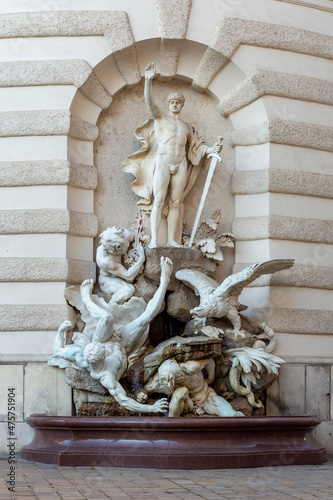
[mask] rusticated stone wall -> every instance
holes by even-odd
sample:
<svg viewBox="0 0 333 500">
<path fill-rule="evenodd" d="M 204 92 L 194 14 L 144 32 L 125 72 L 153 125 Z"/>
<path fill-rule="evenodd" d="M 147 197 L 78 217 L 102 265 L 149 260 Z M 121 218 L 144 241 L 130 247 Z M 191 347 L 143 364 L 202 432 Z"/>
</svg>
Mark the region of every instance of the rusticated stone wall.
<svg viewBox="0 0 333 500">
<path fill-rule="evenodd" d="M 216 102 L 217 121 L 225 124 L 227 160 L 224 172 L 233 173 L 228 183 L 235 202 L 221 202 L 216 193 L 215 206 L 227 210 L 225 215 L 237 238 L 234 269 L 238 270 L 253 262 L 273 258 L 296 258 L 296 266 L 286 273 L 256 282 L 243 293 L 242 302 L 250 305 L 248 312 L 258 319 L 266 319 L 277 332 L 278 344 L 276 353 L 287 360 L 279 382 L 270 391 L 270 413 L 317 413 L 324 419 L 317 436 L 333 452 L 333 399 L 332 395 L 333 335 L 333 241 L 332 181 L 333 137 L 332 93 L 333 77 L 332 8 L 329 1 L 257 0 L 238 2 L 231 0 L 154 0 L 137 1 L 97 0 L 30 0 L 17 3 L 3 2 L 0 6 L 0 297 L 0 377 L 18 389 L 18 446 L 30 441 L 31 432 L 23 420 L 32 412 L 69 415 L 72 411 L 70 389 L 64 382 L 62 371 L 46 366 L 58 325 L 72 314 L 63 297 L 64 286 L 95 276 L 93 243 L 101 223 L 99 206 L 103 190 L 102 139 L 108 133 L 103 127 L 124 94 L 137 94 L 147 61 L 155 60 L 161 81 L 155 86 L 172 85 L 192 86 L 190 93 L 198 96 L 198 102 Z M 7 385 L 2 385 L 0 396 L 1 408 L 5 407 Z M 123 153 L 112 159 L 112 165 L 121 165 Z M 5 432 L 1 432 L 1 448 L 6 449 Z M 207 123 L 202 130 L 210 140 Z M 135 120 L 127 126 L 132 133 Z"/>
</svg>

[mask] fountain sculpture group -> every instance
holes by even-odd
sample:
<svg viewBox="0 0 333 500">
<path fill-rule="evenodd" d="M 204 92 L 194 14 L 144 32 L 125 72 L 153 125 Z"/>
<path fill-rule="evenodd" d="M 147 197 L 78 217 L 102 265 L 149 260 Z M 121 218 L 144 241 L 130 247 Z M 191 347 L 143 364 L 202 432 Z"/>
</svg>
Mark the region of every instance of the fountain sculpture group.
<svg viewBox="0 0 333 500">
<path fill-rule="evenodd" d="M 143 147 L 123 162 L 122 169 L 136 176 L 131 188 L 140 197 L 135 227 L 132 231 L 114 226 L 102 232 L 96 255 L 99 277 L 95 288 L 93 280 L 87 279 L 79 287 L 69 286 L 64 295 L 77 312 L 76 324 L 66 321 L 59 327 L 49 365 L 66 369 L 68 382 L 75 388 L 77 413 L 82 416 L 89 406 L 87 394 L 99 393 L 90 412 L 92 418 L 102 417 L 103 421 L 125 418 L 136 434 L 141 433 L 136 426 L 144 419 L 157 429 L 174 421 L 183 430 L 185 422 L 208 429 L 217 422 L 233 422 L 232 430 L 243 428 L 247 416 L 264 414 L 265 391 L 277 377 L 279 368 L 284 361 L 272 353 L 276 344 L 275 332 L 266 324 L 259 325 L 243 316 L 240 311 L 245 309 L 238 300 L 243 289 L 263 274 L 270 274 L 292 267 L 292 259 L 271 260 L 252 265 L 218 283 L 214 279 L 215 263 L 223 258 L 215 237 L 219 219 L 217 211 L 210 220 L 202 222 L 209 228 L 207 236 L 191 247 L 195 234 L 191 237 L 190 246 L 182 246 L 186 240 L 176 241 L 176 232 L 179 220 L 179 207 L 209 155 L 218 156 L 222 148 L 220 139 L 212 148 L 203 143 L 194 128 L 179 118 L 185 97 L 177 91 L 168 96 L 168 114 L 164 113 L 153 100 L 152 86 L 155 70 L 151 62 L 146 69 L 145 100 L 153 120 L 149 120 L 135 131 Z M 167 217 L 167 243 L 159 245 L 158 230 L 164 213 Z M 160 329 L 165 327 L 166 318 L 174 327 L 166 336 L 150 334 L 151 323 Z M 151 237 L 143 233 L 141 214 L 150 212 Z M 232 246 L 232 234 L 220 236 L 228 245 Z M 107 465 L 124 465 L 108 458 Z M 164 321 L 155 322 L 164 308 Z M 119 456 L 124 456 L 125 444 L 122 449 L 116 446 Z M 236 418 L 211 419 L 211 416 Z M 135 465 L 129 458 L 125 465 Z M 117 435 L 117 442 L 126 439 Z M 178 466 L 175 455 L 173 466 Z"/>
</svg>

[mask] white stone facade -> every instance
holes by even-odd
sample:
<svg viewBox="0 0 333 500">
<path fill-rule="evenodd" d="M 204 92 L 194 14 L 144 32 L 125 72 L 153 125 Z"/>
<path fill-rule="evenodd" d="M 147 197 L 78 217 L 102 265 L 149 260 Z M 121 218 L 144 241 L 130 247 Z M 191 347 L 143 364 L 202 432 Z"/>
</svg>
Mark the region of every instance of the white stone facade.
<svg viewBox="0 0 333 500">
<path fill-rule="evenodd" d="M 31 441 L 31 432 L 23 421 L 31 412 L 64 415 L 72 414 L 71 394 L 61 371 L 45 365 L 52 351 L 55 333 L 61 322 L 73 314 L 63 296 L 64 286 L 95 277 L 94 238 L 110 224 L 127 225 L 135 209 L 135 197 L 129 190 L 130 180 L 120 170 L 121 161 L 136 149 L 132 131 L 147 116 L 140 83 L 147 63 L 154 60 L 161 78 L 156 84 L 156 96 L 162 99 L 170 87 L 182 88 L 188 95 L 188 117 L 211 144 L 220 129 L 225 136 L 225 159 L 206 211 L 221 207 L 225 230 L 232 230 L 237 238 L 234 271 L 254 262 L 276 258 L 296 258 L 295 268 L 271 277 L 262 277 L 244 292 L 241 299 L 255 319 L 266 319 L 279 338 L 276 353 L 287 361 L 279 381 L 269 391 L 269 414 L 317 414 L 324 420 L 317 432 L 318 439 L 333 454 L 333 73 L 332 0 L 280 0 L 121 0 L 4 0 L 0 6 L 0 279 L 0 342 L 1 408 L 5 408 L 7 386 L 17 387 L 17 410 L 19 446 Z M 125 211 L 119 211 L 120 199 L 126 199 Z M 203 173 L 196 188 L 199 193 L 205 178 Z M 232 255 L 227 256 L 226 266 L 232 266 Z M 2 421 L 0 425 L 2 437 L 7 424 Z M 125 121 L 119 110 L 126 105 Z M 115 193 L 114 202 L 109 197 L 110 190 Z M 189 221 L 194 214 L 187 208 Z"/>
</svg>

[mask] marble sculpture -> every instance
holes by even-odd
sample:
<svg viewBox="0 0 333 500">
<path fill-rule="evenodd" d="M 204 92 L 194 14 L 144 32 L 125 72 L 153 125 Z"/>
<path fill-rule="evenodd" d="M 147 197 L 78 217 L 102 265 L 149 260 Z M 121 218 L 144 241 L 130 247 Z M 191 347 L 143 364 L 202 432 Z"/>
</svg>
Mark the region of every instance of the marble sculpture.
<svg viewBox="0 0 333 500">
<path fill-rule="evenodd" d="M 178 417 L 184 412 L 192 412 L 197 415 L 209 414 L 223 417 L 230 416 L 245 416 L 242 412 L 235 411 L 230 404 L 224 398 L 217 395 L 213 388 L 208 386 L 215 380 L 215 361 L 210 357 L 209 359 L 197 361 L 193 360 L 178 364 L 176 360 L 168 360 L 162 363 L 159 368 L 157 373 L 149 379 L 137 396 L 138 401 L 145 402 L 149 394 L 156 392 L 165 394 L 171 397 L 169 408 L 169 417 Z M 207 373 L 207 378 L 204 377 L 203 372 L 204 368 Z"/>
<path fill-rule="evenodd" d="M 122 166 L 123 171 L 131 173 L 137 178 L 132 184 L 132 190 L 141 198 L 138 203 L 139 208 L 151 212 L 151 241 L 148 247 L 157 248 L 157 234 L 163 212 L 167 214 L 168 235 L 167 246 L 181 246 L 175 239 L 179 216 L 179 206 L 193 185 L 201 169 L 205 166 L 207 155 L 220 152 L 222 146 L 219 141 L 212 148 L 205 145 L 194 128 L 180 119 L 180 114 L 185 102 L 183 94 L 179 92 L 172 92 L 168 97 L 168 114 L 161 110 L 154 101 L 152 93 L 152 81 L 156 75 L 154 64 L 150 63 L 146 68 L 145 77 L 145 98 L 147 106 L 152 118 L 136 129 L 135 137 L 143 143 L 140 150 L 128 157 Z"/>
<path fill-rule="evenodd" d="M 135 248 L 138 258 L 136 262 L 128 268 L 124 267 L 123 262 L 124 256 L 128 254 L 129 246 L 134 240 L 134 235 L 131 231 L 113 226 L 100 234 L 101 243 L 96 252 L 96 262 L 99 267 L 99 284 L 102 291 L 112 295 L 110 303 L 120 303 L 126 301 L 134 294 L 135 289 L 132 283 L 139 273 L 142 266 L 145 261 L 145 254 L 142 246 L 138 244 Z"/>
<path fill-rule="evenodd" d="M 272 354 L 276 344 L 276 334 L 267 324 L 259 325 L 242 316 L 239 295 L 245 287 L 261 276 L 290 268 L 294 264 L 292 259 L 277 259 L 254 264 L 227 278 L 220 284 L 199 270 L 190 267 L 192 254 L 198 260 L 197 249 L 167 248 L 181 246 L 175 239 L 180 204 L 194 183 L 200 169 L 204 167 L 207 155 L 220 152 L 220 142 L 210 148 L 202 142 L 194 128 L 179 118 L 185 99 L 180 92 L 172 92 L 168 98 L 169 113 L 164 113 L 155 103 L 152 94 L 152 81 L 157 74 L 151 62 L 145 72 L 145 100 L 152 117 L 134 132 L 142 144 L 141 150 L 131 155 L 121 166 L 124 171 L 134 174 L 133 191 L 140 196 L 139 210 L 151 210 L 151 239 L 142 233 L 142 223 L 136 232 L 114 226 L 103 231 L 96 256 L 99 278 L 93 294 L 94 280 L 86 279 L 80 287 L 70 286 L 65 290 L 65 297 L 78 313 L 76 324 L 65 320 L 58 330 L 49 364 L 63 368 L 72 368 L 99 383 L 120 407 L 135 413 L 164 413 L 169 409 L 169 418 L 191 413 L 198 415 L 208 414 L 223 417 L 241 416 L 263 411 L 262 393 L 275 379 L 283 360 Z M 176 287 L 191 298 L 187 304 L 193 304 L 196 299 L 191 289 L 200 297 L 200 305 L 186 309 L 186 317 L 193 318 L 178 328 L 174 342 L 165 341 L 153 348 L 150 344 L 149 332 L 151 323 L 164 308 L 167 291 L 175 292 Z M 223 257 L 217 245 L 233 246 L 233 235 L 226 233 L 219 236 L 217 232 L 220 216 L 218 210 L 212 219 L 202 223 L 206 229 L 196 246 L 204 249 L 202 259 L 213 259 L 221 263 Z M 160 255 L 160 285 L 149 282 L 146 258 Z M 167 211 L 168 235 L 167 246 L 157 249 L 157 234 L 162 214 Z M 174 275 L 171 257 L 177 253 L 178 262 L 187 259 Z M 145 301 L 142 296 L 145 283 L 152 294 Z M 143 222 L 140 213 L 135 220 Z M 151 249 L 145 253 L 144 245 Z M 168 397 L 159 399 L 161 393 Z"/>
<path fill-rule="evenodd" d="M 77 334 L 72 345 L 65 346 L 63 339 L 64 332 L 74 326 L 66 320 L 59 328 L 55 343 L 55 352 L 49 361 L 50 365 L 63 367 L 70 366 L 83 370 L 87 370 L 92 378 L 99 381 L 104 386 L 120 405 L 129 410 L 141 412 L 160 412 L 167 408 L 168 404 L 165 399 L 161 399 L 151 406 L 143 405 L 128 397 L 122 386 L 118 381 L 125 375 L 130 357 L 135 358 L 140 352 L 147 340 L 150 322 L 154 319 L 161 309 L 172 269 L 172 262 L 167 258 L 161 258 L 161 278 L 160 285 L 153 298 L 140 315 L 131 321 L 127 322 L 127 315 L 126 308 L 122 308 L 122 315 L 123 324 L 115 328 L 115 319 L 111 309 L 103 299 L 97 300 L 96 296 L 92 296 L 93 280 L 85 280 L 80 287 L 81 299 L 88 313 L 87 322 L 89 315 L 96 325 L 91 340 L 85 335 Z"/>
<path fill-rule="evenodd" d="M 260 276 L 265 274 L 269 274 L 292 267 L 294 262 L 292 259 L 277 259 L 255 264 L 248 267 L 237 273 L 232 275 L 225 279 L 221 285 L 201 272 L 188 269 L 179 270 L 176 274 L 176 278 L 180 280 L 195 291 L 197 295 L 200 295 L 200 305 L 189 312 L 195 317 L 208 318 L 213 317 L 220 318 L 226 316 L 231 322 L 234 328 L 233 332 L 236 338 L 239 336 L 244 338 L 244 334 L 241 330 L 241 320 L 238 312 L 239 304 L 238 298 L 244 287 L 251 283 Z"/>
</svg>

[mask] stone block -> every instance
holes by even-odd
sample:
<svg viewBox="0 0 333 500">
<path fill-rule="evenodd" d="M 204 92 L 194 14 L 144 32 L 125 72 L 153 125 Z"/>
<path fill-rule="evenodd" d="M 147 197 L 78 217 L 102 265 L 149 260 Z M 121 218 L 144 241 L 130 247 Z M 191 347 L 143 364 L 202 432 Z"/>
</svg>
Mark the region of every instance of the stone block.
<svg viewBox="0 0 333 500">
<path fill-rule="evenodd" d="M 15 332 L 2 332 L 0 338 L 0 364 L 5 363 L 11 364 L 33 362 L 46 362 L 50 356 L 54 351 L 54 340 L 56 335 L 56 331 L 17 331 Z"/>
<path fill-rule="evenodd" d="M 273 384 L 267 389 L 266 410 L 266 414 L 269 416 L 278 416 L 279 414 L 279 379 L 278 379 L 273 382 Z"/>
<path fill-rule="evenodd" d="M 333 420 L 333 366 L 331 366 L 331 383 L 330 388 L 331 386 L 330 403 L 330 419 Z"/>
<path fill-rule="evenodd" d="M 38 331 L 38 329 L 46 331 L 56 331 L 61 323 L 65 320 L 69 318 L 73 321 L 74 317 L 73 309 L 65 304 L 61 305 L 57 304 L 48 305 L 50 304 L 23 304 L 19 305 L 0 305 L 0 331 L 8 332 L 29 331 Z M 39 350 L 33 347 L 32 346 L 32 351 Z"/>
<path fill-rule="evenodd" d="M 221 356 L 222 352 L 221 348 L 222 340 L 218 339 L 201 336 L 193 337 L 186 337 L 175 336 L 161 343 L 151 352 L 135 361 L 128 370 L 127 377 L 132 392 L 134 392 L 148 380 L 151 376 L 155 374 L 161 364 L 168 359 L 174 359 L 178 362 L 185 362 L 191 360 L 198 360 Z"/>
<path fill-rule="evenodd" d="M 191 310 L 199 305 L 199 299 L 195 295 L 193 291 L 188 288 L 181 286 L 178 290 L 170 294 L 167 299 L 167 313 L 172 317 L 180 321 L 185 322 L 190 321 L 192 318 L 190 311 Z"/>
<path fill-rule="evenodd" d="M 146 249 L 146 263 L 144 272 L 144 276 L 150 280 L 154 284 L 158 286 L 160 281 L 160 276 L 161 272 L 160 265 L 160 260 L 162 256 L 171 258 L 173 265 L 173 269 L 169 285 L 168 286 L 168 290 L 175 291 L 180 287 L 181 282 L 175 278 L 175 275 L 178 270 L 188 267 L 188 263 L 191 263 L 191 269 L 200 271 L 212 277 L 216 270 L 216 264 L 212 260 L 205 258 L 200 250 L 187 247 L 178 248 L 170 247 L 159 247 L 155 249 Z"/>
<path fill-rule="evenodd" d="M 108 392 L 102 385 L 99 381 L 92 379 L 88 373 L 74 368 L 65 368 L 65 382 L 70 386 L 76 389 L 96 393 L 102 395 Z"/>
<path fill-rule="evenodd" d="M 291 364 L 281 365 L 279 379 L 279 411 L 280 415 L 304 415 L 305 411 L 305 365 Z"/>
<path fill-rule="evenodd" d="M 319 416 L 323 420 L 329 419 L 330 409 L 330 379 L 331 375 L 329 366 L 306 366 L 306 389 L 305 406 L 306 414 Z"/>
<path fill-rule="evenodd" d="M 153 284 L 142 275 L 140 275 L 137 279 L 134 286 L 135 286 L 135 290 L 136 290 L 134 295 L 138 297 L 142 297 L 145 301 L 147 303 L 152 299 L 157 289 L 157 286 Z"/>
<path fill-rule="evenodd" d="M 315 440 L 320 447 L 325 447 L 327 454 L 333 454 L 333 420 L 327 420 L 320 423 L 313 431 L 312 435 Z"/>
<path fill-rule="evenodd" d="M 2 383 L 0 385 L 0 421 L 7 420 L 8 400 L 8 389 L 14 389 L 15 397 L 15 410 L 12 412 L 15 413 L 15 421 L 23 421 L 23 365 L 0 365 L 0 379 Z M 14 403 L 10 403 L 11 405 Z"/>
<path fill-rule="evenodd" d="M 162 39 L 182 39 L 185 37 L 189 15 L 191 10 L 191 6 L 192 2 L 189 0 L 169 0 L 168 2 L 157 0 L 155 4 L 160 35 Z"/>
<path fill-rule="evenodd" d="M 50 415 L 59 415 L 70 416 L 72 412 L 72 388 L 65 383 L 65 371 L 50 366 L 46 364 L 27 364 L 25 368 L 24 387 L 24 418 L 34 413 L 40 413 Z"/>
<path fill-rule="evenodd" d="M 82 405 L 93 402 L 94 403 L 102 403 L 104 398 L 104 396 L 95 392 L 89 392 L 85 390 L 82 390 L 74 388 L 73 391 L 73 402 L 75 406 L 76 411 L 76 415 L 79 415 Z"/>
<path fill-rule="evenodd" d="M 18 453 L 23 447 L 31 442 L 34 436 L 34 430 L 27 423 L 23 422 L 17 422 L 15 428 L 15 453 Z M 6 422 L 0 422 L 0 454 L 5 454 L 5 457 L 7 457 L 8 451 L 8 428 Z"/>
</svg>

